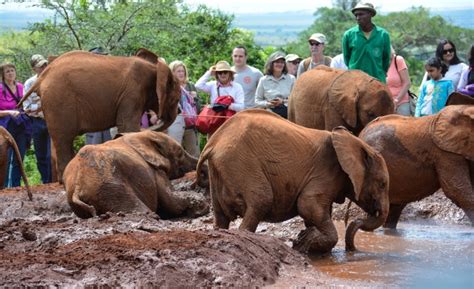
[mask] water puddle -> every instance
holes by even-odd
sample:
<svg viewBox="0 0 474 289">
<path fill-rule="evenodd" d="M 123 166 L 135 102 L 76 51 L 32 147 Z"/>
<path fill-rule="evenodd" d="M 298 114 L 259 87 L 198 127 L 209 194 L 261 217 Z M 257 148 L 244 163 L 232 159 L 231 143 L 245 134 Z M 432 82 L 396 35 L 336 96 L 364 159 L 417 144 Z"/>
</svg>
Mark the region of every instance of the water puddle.
<svg viewBox="0 0 474 289">
<path fill-rule="evenodd" d="M 399 227 L 396 231 L 379 229 L 372 233 L 359 231 L 356 236 L 355 243 L 359 251 L 352 253 L 346 253 L 344 249 L 343 236 L 345 231 L 343 222 L 336 222 L 339 235 L 339 242 L 330 255 L 322 257 L 311 257 L 312 263 L 316 270 L 328 275 L 329 279 L 324 284 L 342 284 L 351 286 L 351 281 L 357 288 L 361 284 L 371 287 L 385 286 L 401 288 L 474 288 L 474 228 L 466 226 L 448 225 L 434 225 L 399 223 Z"/>
</svg>

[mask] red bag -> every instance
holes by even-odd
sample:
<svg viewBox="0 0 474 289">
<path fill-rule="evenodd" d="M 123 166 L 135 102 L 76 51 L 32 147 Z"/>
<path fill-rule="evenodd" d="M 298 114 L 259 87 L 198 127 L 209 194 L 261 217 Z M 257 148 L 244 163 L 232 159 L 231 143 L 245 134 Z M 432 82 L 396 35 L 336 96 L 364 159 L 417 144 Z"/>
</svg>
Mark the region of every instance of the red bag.
<svg viewBox="0 0 474 289">
<path fill-rule="evenodd" d="M 225 121 L 236 113 L 236 112 L 232 110 L 226 109 L 220 112 L 215 112 L 211 107 L 211 105 L 208 105 L 203 108 L 196 121 L 196 128 L 200 133 L 207 134 L 211 134 L 215 132 Z M 229 105 L 233 102 L 233 98 L 230 96 L 219 96 L 214 103 L 218 104 L 222 104 Z"/>
</svg>

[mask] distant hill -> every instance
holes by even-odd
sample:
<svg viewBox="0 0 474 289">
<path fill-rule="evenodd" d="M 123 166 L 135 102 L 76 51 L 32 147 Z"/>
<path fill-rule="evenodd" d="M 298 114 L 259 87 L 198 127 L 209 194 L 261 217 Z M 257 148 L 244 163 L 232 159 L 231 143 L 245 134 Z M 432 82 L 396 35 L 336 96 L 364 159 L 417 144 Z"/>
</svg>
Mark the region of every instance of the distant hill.
<svg viewBox="0 0 474 289">
<path fill-rule="evenodd" d="M 255 32 L 255 41 L 260 45 L 265 46 L 269 45 L 280 46 L 297 39 L 299 33 L 304 30 L 314 22 L 315 18 L 312 11 L 296 11 L 273 13 L 244 13 L 235 15 L 234 27 L 238 27 Z M 25 29 L 29 23 L 39 22 L 48 17 L 52 17 L 52 12 L 43 10 L 33 9 L 3 12 L 0 4 L 0 31 Z M 432 15 L 439 15 L 455 25 L 462 27 L 474 29 L 474 9 L 467 10 L 432 11 Z"/>
</svg>

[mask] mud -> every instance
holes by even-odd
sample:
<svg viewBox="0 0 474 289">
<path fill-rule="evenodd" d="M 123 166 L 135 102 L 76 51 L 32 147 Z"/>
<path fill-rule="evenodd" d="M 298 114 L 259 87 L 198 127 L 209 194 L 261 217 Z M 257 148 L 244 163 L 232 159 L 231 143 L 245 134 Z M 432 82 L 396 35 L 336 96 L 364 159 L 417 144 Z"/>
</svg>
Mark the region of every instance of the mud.
<svg viewBox="0 0 474 289">
<path fill-rule="evenodd" d="M 383 237 L 383 242 L 399 243 L 381 229 L 373 233 L 361 233 L 356 236 L 356 246 L 360 246 L 362 253 L 351 255 L 345 254 L 343 241 L 344 227 L 341 221 L 336 222 L 340 239 L 332 254 L 325 256 L 303 256 L 291 249 L 292 242 L 304 227 L 302 219 L 295 218 L 279 224 L 260 223 L 256 234 L 236 230 L 241 220 L 233 222 L 230 230 L 213 230 L 212 225 L 212 212 L 196 219 L 184 218 L 163 220 L 154 214 L 107 214 L 85 220 L 77 218 L 69 209 L 62 186 L 57 183 L 32 187 L 34 200 L 28 202 L 26 192 L 21 188 L 0 190 L 0 287 L 22 286 L 61 287 L 197 287 L 265 287 L 274 288 L 332 286 L 379 287 L 397 278 L 397 274 L 376 273 L 371 267 L 386 263 L 384 256 L 394 256 L 384 246 L 373 249 L 372 243 Z M 433 226 L 437 232 L 438 226 L 470 228 L 469 223 L 463 212 L 438 192 L 431 197 L 407 207 L 401 217 L 401 239 L 411 239 L 410 231 L 403 226 L 423 223 L 422 228 Z M 191 179 L 187 177 L 173 182 L 176 193 L 184 193 L 187 197 L 198 194 L 197 198 L 210 198 L 204 191 L 194 191 L 190 189 Z M 359 259 L 374 259 L 366 265 L 366 276 L 357 274 L 358 270 L 346 271 Z M 336 205 L 333 214 L 334 220 L 343 220 L 346 205 Z M 474 233 L 468 233 L 467 244 L 472 244 Z M 359 212 L 354 205 L 350 216 L 355 217 Z M 387 275 L 388 279 L 380 278 L 377 274 Z M 399 286 L 409 284 L 401 282 Z"/>
</svg>

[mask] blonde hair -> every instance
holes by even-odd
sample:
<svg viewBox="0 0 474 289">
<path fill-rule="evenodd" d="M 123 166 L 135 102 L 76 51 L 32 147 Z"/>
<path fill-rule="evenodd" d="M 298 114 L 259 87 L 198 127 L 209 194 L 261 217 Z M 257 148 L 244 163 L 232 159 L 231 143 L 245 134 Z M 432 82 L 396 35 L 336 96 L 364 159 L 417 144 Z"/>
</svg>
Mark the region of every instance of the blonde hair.
<svg viewBox="0 0 474 289">
<path fill-rule="evenodd" d="M 183 62 L 179 60 L 174 60 L 176 61 L 172 61 L 169 65 L 169 67 L 173 74 L 174 74 L 175 70 L 181 66 L 184 68 L 185 74 L 185 82 L 187 83 L 189 81 L 188 78 L 188 71 L 186 66 Z"/>
</svg>

